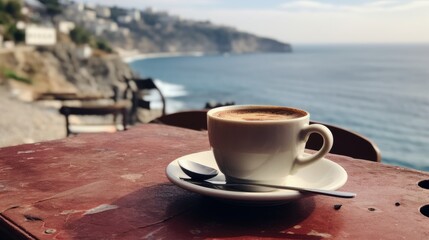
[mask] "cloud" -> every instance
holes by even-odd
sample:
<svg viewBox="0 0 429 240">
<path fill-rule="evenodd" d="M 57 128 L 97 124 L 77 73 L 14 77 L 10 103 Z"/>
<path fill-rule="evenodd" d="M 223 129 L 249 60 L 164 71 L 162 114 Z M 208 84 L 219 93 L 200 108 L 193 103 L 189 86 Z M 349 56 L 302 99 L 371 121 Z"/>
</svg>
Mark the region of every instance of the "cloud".
<svg viewBox="0 0 429 240">
<path fill-rule="evenodd" d="M 429 1 L 423 0 L 400 1 L 398 0 L 381 0 L 358 4 L 335 4 L 324 3 L 312 0 L 295 0 L 295 1 L 284 3 L 280 5 L 281 9 L 290 11 L 307 12 L 355 12 L 359 13 L 382 12 L 393 12 L 414 10 L 415 9 L 429 7 Z"/>
</svg>

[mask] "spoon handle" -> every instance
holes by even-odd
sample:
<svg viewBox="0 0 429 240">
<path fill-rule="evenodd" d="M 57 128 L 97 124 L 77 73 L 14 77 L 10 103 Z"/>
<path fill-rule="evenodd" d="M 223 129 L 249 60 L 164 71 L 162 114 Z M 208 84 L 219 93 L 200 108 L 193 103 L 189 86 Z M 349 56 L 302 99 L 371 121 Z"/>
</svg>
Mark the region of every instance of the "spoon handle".
<svg viewBox="0 0 429 240">
<path fill-rule="evenodd" d="M 288 190 L 293 190 L 298 191 L 302 193 L 309 193 L 322 195 L 335 197 L 346 198 L 354 198 L 356 195 L 356 193 L 347 192 L 330 190 L 315 189 L 309 188 L 305 188 L 289 186 L 282 186 L 278 185 L 264 184 L 255 183 L 247 184 L 246 182 L 247 185 L 251 185 L 265 187 Z M 232 185 L 228 183 L 224 184 L 230 185 Z M 239 184 L 233 184 L 236 185 L 241 185 Z"/>
<path fill-rule="evenodd" d="M 233 187 L 241 186 L 246 185 L 257 186 L 273 188 L 277 189 L 292 190 L 298 191 L 302 193 L 309 193 L 328 196 L 334 197 L 345 198 L 354 198 L 356 195 L 356 193 L 338 191 L 328 190 L 305 188 L 290 186 L 275 185 L 258 183 L 227 183 L 218 181 L 206 180 L 205 181 L 201 180 L 186 179 L 182 178 L 184 180 L 189 182 L 200 183 L 204 183 L 209 184 L 214 186 Z"/>
</svg>

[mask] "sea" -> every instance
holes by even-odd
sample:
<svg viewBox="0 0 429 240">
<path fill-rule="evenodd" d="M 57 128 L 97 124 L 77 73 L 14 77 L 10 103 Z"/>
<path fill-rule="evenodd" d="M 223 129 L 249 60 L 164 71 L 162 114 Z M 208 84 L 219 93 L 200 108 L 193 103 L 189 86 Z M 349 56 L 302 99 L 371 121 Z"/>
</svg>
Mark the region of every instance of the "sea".
<svg viewBox="0 0 429 240">
<path fill-rule="evenodd" d="M 228 54 L 195 56 L 181 56 L 141 59 L 129 63 L 132 69 L 143 77 L 153 77 L 167 98 L 167 111 L 171 113 L 177 111 L 204 108 L 206 103 L 265 104 L 297 107 L 309 111 L 313 120 L 340 126 L 358 132 L 373 140 L 380 147 L 383 163 L 425 171 L 429 171 L 429 44 L 413 44 L 333 45 L 293 45 L 293 53 L 283 53 Z M 157 95 L 151 95 L 152 100 L 157 101 Z"/>
</svg>

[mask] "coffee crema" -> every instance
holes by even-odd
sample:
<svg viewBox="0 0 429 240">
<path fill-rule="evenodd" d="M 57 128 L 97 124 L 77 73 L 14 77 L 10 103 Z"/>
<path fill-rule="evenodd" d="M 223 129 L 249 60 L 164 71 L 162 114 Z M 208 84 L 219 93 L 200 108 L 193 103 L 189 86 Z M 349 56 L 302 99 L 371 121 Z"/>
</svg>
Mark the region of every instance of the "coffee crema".
<svg viewBox="0 0 429 240">
<path fill-rule="evenodd" d="M 214 116 L 224 119 L 228 120 L 247 121 L 260 121 L 279 120 L 283 120 L 299 118 L 304 116 L 307 114 L 304 112 L 299 110 L 283 108 L 255 108 L 253 109 L 238 109 L 221 111 L 214 114 Z"/>
</svg>

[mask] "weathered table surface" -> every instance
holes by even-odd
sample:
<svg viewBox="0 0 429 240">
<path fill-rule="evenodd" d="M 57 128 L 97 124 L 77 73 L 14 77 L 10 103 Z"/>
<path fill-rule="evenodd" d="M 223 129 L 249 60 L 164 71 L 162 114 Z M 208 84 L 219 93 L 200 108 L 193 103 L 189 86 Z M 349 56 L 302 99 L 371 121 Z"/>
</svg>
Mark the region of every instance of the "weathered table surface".
<svg viewBox="0 0 429 240">
<path fill-rule="evenodd" d="M 154 124 L 147 124 L 132 128 L 128 131 L 111 134 L 90 134 L 54 141 L 10 147 L 0 149 L 0 223 L 1 233 L 8 238 L 67 239 L 286 239 L 429 239 L 429 218 L 420 213 L 420 207 L 429 204 L 429 190 L 417 185 L 420 181 L 429 179 L 429 173 L 417 171 L 335 155 L 327 157 L 343 166 L 349 174 L 348 182 L 340 190 L 356 192 L 358 196 L 353 199 L 341 199 L 319 196 L 309 197 L 276 207 L 245 207 L 235 206 L 183 190 L 169 182 L 165 174 L 165 166 L 176 158 L 194 152 L 208 150 L 209 146 L 206 133 Z M 336 210 L 333 205 L 342 205 Z"/>
</svg>

